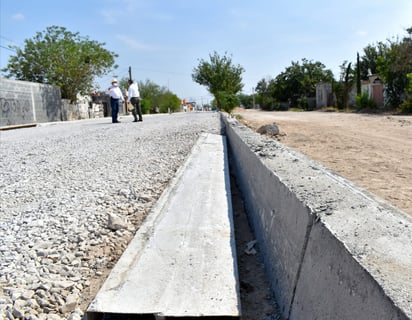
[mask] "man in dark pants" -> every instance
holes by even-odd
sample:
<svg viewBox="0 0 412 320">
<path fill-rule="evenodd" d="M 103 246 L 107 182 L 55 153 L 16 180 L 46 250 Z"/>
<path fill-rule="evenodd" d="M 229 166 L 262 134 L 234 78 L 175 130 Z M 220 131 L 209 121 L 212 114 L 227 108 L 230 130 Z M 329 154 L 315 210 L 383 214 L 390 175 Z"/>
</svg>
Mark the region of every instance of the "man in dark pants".
<svg viewBox="0 0 412 320">
<path fill-rule="evenodd" d="M 112 86 L 108 88 L 107 92 L 110 96 L 111 109 L 112 117 L 112 123 L 119 123 L 118 118 L 119 105 L 120 99 L 123 103 L 124 99 L 124 98 L 120 88 L 118 87 L 118 83 L 116 79 L 113 79 L 111 83 L 112 83 Z"/>
<path fill-rule="evenodd" d="M 133 107 L 132 113 L 134 117 L 134 121 L 133 122 L 143 121 L 140 103 L 140 95 L 137 83 L 132 80 L 127 81 L 129 85 L 128 92 L 128 101 L 132 104 L 134 108 Z M 137 113 L 139 116 L 139 121 L 137 118 Z"/>
</svg>

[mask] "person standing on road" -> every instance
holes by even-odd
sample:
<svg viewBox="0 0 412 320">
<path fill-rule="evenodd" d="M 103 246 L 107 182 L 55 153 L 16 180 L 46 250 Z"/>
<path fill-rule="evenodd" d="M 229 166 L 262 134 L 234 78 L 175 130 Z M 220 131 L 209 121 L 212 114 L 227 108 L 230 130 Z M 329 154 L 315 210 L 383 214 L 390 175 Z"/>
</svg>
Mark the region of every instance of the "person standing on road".
<svg viewBox="0 0 412 320">
<path fill-rule="evenodd" d="M 140 103 L 140 95 L 137 83 L 130 79 L 128 82 L 129 86 L 128 91 L 128 98 L 127 96 L 128 101 L 132 104 L 134 108 L 133 107 L 132 113 L 134 117 L 134 121 L 133 122 L 143 121 Z M 139 116 L 139 121 L 137 118 L 137 113 Z"/>
<path fill-rule="evenodd" d="M 121 90 L 118 86 L 118 83 L 116 79 L 113 79 L 111 83 L 112 85 L 108 88 L 107 92 L 110 96 L 110 100 L 112 117 L 112 123 L 121 123 L 118 120 L 119 105 L 120 101 L 124 102 L 124 98 Z"/>
</svg>

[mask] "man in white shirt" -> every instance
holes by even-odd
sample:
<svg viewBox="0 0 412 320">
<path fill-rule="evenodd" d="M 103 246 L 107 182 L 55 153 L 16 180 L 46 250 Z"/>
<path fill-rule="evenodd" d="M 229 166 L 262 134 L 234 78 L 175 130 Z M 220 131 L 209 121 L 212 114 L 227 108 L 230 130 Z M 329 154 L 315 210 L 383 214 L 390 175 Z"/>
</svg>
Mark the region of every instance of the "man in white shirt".
<svg viewBox="0 0 412 320">
<path fill-rule="evenodd" d="M 134 117 L 134 121 L 133 122 L 143 121 L 140 103 L 140 95 L 137 83 L 132 80 L 127 81 L 129 85 L 128 92 L 128 101 L 132 104 L 134 108 L 133 107 L 132 113 Z M 139 116 L 139 121 L 137 118 L 137 113 Z"/>
<path fill-rule="evenodd" d="M 118 86 L 118 83 L 116 79 L 113 79 L 111 83 L 111 87 L 108 88 L 107 92 L 110 96 L 111 109 L 112 117 L 112 123 L 121 123 L 118 120 L 119 103 L 120 101 L 124 102 L 124 98 L 121 90 Z"/>
</svg>

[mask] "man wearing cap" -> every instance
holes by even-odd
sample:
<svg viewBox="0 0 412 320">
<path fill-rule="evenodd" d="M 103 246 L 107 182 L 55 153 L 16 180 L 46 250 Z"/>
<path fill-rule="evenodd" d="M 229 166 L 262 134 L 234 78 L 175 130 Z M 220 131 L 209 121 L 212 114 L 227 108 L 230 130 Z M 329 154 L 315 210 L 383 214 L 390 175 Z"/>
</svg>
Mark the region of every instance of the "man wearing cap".
<svg viewBox="0 0 412 320">
<path fill-rule="evenodd" d="M 133 122 L 143 121 L 142 118 L 142 114 L 140 104 L 140 95 L 137 83 L 130 79 L 128 82 L 129 86 L 128 91 L 128 98 L 127 96 L 128 101 L 132 104 L 134 108 L 132 111 L 133 117 L 134 115 L 134 120 Z M 137 115 L 139 116 L 139 120 L 137 119 Z"/>
<path fill-rule="evenodd" d="M 118 86 L 118 83 L 116 79 L 113 79 L 111 83 L 112 85 L 108 88 L 107 92 L 110 96 L 111 109 L 112 117 L 112 123 L 119 123 L 118 118 L 119 105 L 120 99 L 123 103 L 124 102 L 124 98 L 121 90 Z"/>
</svg>

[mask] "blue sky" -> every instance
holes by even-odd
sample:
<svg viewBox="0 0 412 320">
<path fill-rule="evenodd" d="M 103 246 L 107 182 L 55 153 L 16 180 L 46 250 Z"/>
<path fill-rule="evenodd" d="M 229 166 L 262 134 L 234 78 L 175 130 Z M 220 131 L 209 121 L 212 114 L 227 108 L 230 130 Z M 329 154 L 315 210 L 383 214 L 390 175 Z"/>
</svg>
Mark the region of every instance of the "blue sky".
<svg viewBox="0 0 412 320">
<path fill-rule="evenodd" d="M 309 0 L 202 0 L 58 0 L 0 0 L 0 68 L 5 67 L 12 52 L 6 48 L 10 45 L 23 46 L 25 40 L 53 25 L 62 26 L 71 31 L 105 44 L 105 48 L 120 54 L 116 62 L 120 67 L 105 77 L 96 81 L 102 89 L 107 87 L 113 75 L 119 78 L 127 77 L 131 65 L 133 78 L 144 81 L 148 79 L 162 86 L 167 87 L 181 98 L 206 103 L 212 99 L 206 89 L 192 81 L 191 74 L 201 58 L 207 60 L 209 55 L 215 51 L 222 55 L 226 53 L 232 56 L 233 63 L 242 65 L 245 70 L 243 75 L 244 93 L 251 94 L 258 81 L 264 78 L 276 76 L 294 61 L 299 61 L 303 58 L 322 62 L 338 79 L 340 66 L 345 60 L 355 62 L 357 50 L 362 54 L 363 48 L 370 44 L 406 34 L 405 29 L 412 26 L 412 0 L 349 0 L 343 1 Z"/>
</svg>

